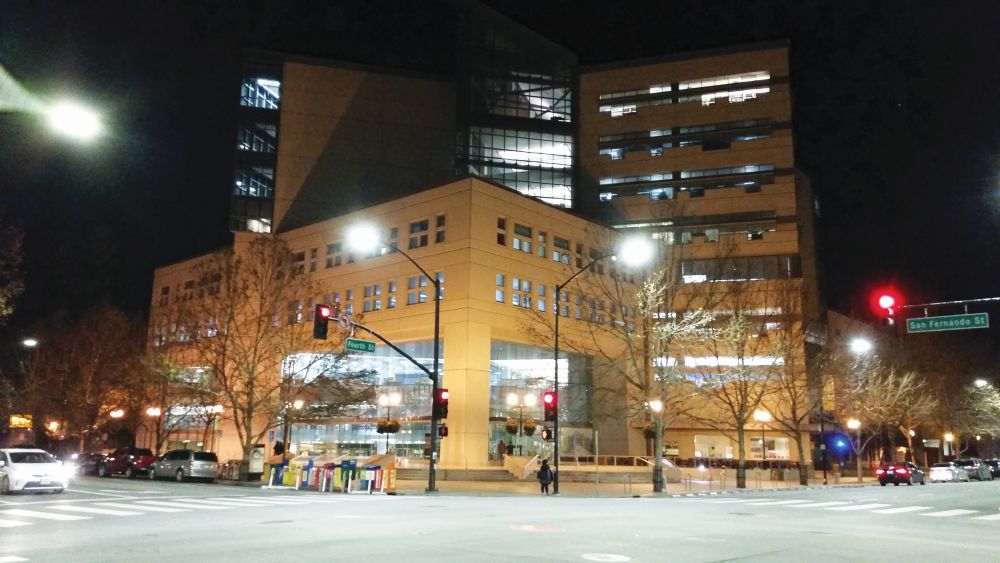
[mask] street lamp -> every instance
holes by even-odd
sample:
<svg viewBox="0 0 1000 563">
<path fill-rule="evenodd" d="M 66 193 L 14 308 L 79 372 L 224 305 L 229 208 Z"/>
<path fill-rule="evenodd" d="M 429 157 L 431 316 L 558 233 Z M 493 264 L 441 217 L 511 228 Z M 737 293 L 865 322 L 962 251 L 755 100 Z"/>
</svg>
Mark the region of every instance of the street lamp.
<svg viewBox="0 0 1000 563">
<path fill-rule="evenodd" d="M 39 342 L 38 340 L 32 337 L 28 337 L 22 341 L 22 345 L 27 348 L 33 348 L 37 346 Z"/>
<path fill-rule="evenodd" d="M 125 414 L 123 409 L 115 409 L 110 412 L 109 415 L 111 418 L 116 419 L 122 418 Z"/>
<path fill-rule="evenodd" d="M 349 246 L 361 252 L 373 252 L 377 250 L 383 253 L 387 252 L 390 248 L 403 256 L 417 268 L 422 274 L 432 282 L 434 290 L 433 366 L 431 373 L 432 385 L 432 398 L 430 440 L 430 453 L 427 492 L 436 492 L 436 485 L 435 464 L 437 456 L 438 422 L 437 410 L 433 405 L 437 398 L 440 385 L 439 361 L 440 351 L 440 307 L 441 283 L 437 276 L 432 276 L 416 261 L 407 253 L 395 246 L 391 246 L 382 242 L 379 231 L 371 225 L 361 224 L 349 228 L 346 233 L 346 239 Z"/>
<path fill-rule="evenodd" d="M 102 128 L 99 118 L 94 112 L 77 104 L 69 102 L 60 102 L 47 109 L 46 114 L 50 127 L 57 132 L 72 138 L 84 141 L 88 141 L 95 137 L 101 132 Z"/>
<path fill-rule="evenodd" d="M 620 246 L 618 254 L 605 254 L 592 259 L 587 265 L 577 271 L 565 281 L 555 287 L 553 309 L 555 317 L 554 334 L 554 382 L 553 389 L 558 395 L 559 391 L 559 324 L 561 313 L 561 299 L 562 289 L 582 273 L 589 270 L 598 262 L 609 258 L 616 261 L 619 256 L 624 264 L 633 266 L 644 264 L 652 259 L 654 251 L 653 245 L 649 237 L 639 236 L 633 236 L 624 240 Z M 553 427 L 554 449 L 554 465 L 553 494 L 559 495 L 559 455 L 560 433 L 558 409 L 557 408 Z"/>
<path fill-rule="evenodd" d="M 392 392 L 387 394 L 385 393 L 380 394 L 378 398 L 378 403 L 386 408 L 386 423 L 388 424 L 390 420 L 390 410 L 392 406 L 398 406 L 401 401 L 401 395 L 397 392 Z M 386 449 L 385 453 L 389 454 L 389 433 L 387 430 L 386 435 Z"/>
<path fill-rule="evenodd" d="M 755 420 L 761 423 L 761 440 L 762 460 L 766 460 L 765 431 L 765 424 L 773 419 L 771 415 L 767 410 L 756 410 L 753 415 Z"/>
<path fill-rule="evenodd" d="M 532 394 L 520 396 L 516 393 L 508 393 L 506 400 L 508 406 L 518 408 L 519 412 L 518 437 L 523 437 L 523 410 L 524 406 L 533 407 L 537 404 L 537 397 Z M 523 455 L 522 446 L 523 448 L 523 440 L 518 440 L 518 455 Z"/>
<path fill-rule="evenodd" d="M 163 411 L 158 407 L 148 407 L 144 413 L 152 419 L 154 419 L 153 424 L 155 424 L 155 431 L 148 445 L 152 446 L 156 450 L 154 453 L 158 454 L 160 438 L 161 427 L 159 418 Z"/>
<path fill-rule="evenodd" d="M 653 424 L 656 434 L 653 439 L 653 446 L 654 450 L 653 455 L 654 459 L 653 476 L 653 493 L 662 492 L 663 485 L 662 481 L 663 477 L 662 472 L 662 449 L 660 446 L 662 443 L 662 428 L 660 414 L 663 410 L 664 406 L 663 401 L 659 399 L 651 399 L 646 403 L 653 414 L 654 419 Z"/>
<path fill-rule="evenodd" d="M 861 421 L 855 418 L 850 418 L 847 422 L 847 427 L 850 429 L 855 430 L 857 445 L 855 449 L 857 472 L 857 481 L 862 483 L 862 464 L 860 448 L 861 450 L 861 439 L 860 430 L 862 425 Z M 913 435 L 911 430 L 911 436 Z"/>
<path fill-rule="evenodd" d="M 873 346 L 871 341 L 869 339 L 862 337 L 855 337 L 850 341 L 849 346 L 850 351 L 856 355 L 862 355 L 867 353 L 872 350 Z"/>
<path fill-rule="evenodd" d="M 289 407 L 297 411 L 302 409 L 304 405 L 304 401 L 301 399 L 296 399 L 290 404 L 286 403 L 285 408 L 284 433 L 283 440 L 284 438 L 282 457 L 282 463 L 284 464 L 287 460 L 287 455 L 289 451 L 290 427 L 291 418 Z"/>
<path fill-rule="evenodd" d="M 988 385 L 988 381 L 982 378 L 978 378 L 974 381 L 974 385 L 978 388 L 983 388 L 987 386 Z"/>
</svg>

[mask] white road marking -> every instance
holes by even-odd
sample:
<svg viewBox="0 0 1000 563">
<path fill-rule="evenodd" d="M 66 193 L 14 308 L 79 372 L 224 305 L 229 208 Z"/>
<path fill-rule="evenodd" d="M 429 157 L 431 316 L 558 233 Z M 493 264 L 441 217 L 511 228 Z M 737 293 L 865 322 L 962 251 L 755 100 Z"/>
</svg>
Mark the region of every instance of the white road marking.
<svg viewBox="0 0 1000 563">
<path fill-rule="evenodd" d="M 79 493 L 96 495 L 103 496 L 108 496 L 121 498 L 124 495 L 128 493 L 136 493 L 139 491 L 126 491 L 119 493 L 103 492 L 86 490 L 74 489 L 66 489 L 67 491 Z"/>
<path fill-rule="evenodd" d="M 183 500 L 186 502 L 193 503 L 210 507 L 216 506 L 235 507 L 246 507 L 244 508 L 254 507 L 269 506 L 268 504 L 262 503 L 250 504 L 243 502 L 236 502 L 225 500 L 217 500 L 197 498 L 188 498 Z"/>
<path fill-rule="evenodd" d="M 789 505 L 813 502 L 809 500 L 781 500 L 779 501 L 775 501 L 753 502 L 748 504 L 751 506 L 770 506 Z"/>
<path fill-rule="evenodd" d="M 974 517 L 970 519 L 981 520 L 985 520 L 989 521 L 996 520 L 1000 520 L 1000 514 L 992 514 L 990 515 Z"/>
<path fill-rule="evenodd" d="M 758 498 L 740 498 L 736 499 L 732 498 L 727 498 L 723 499 L 713 499 L 700 501 L 704 503 L 715 504 L 732 504 L 747 503 L 769 501 L 774 499 Z"/>
<path fill-rule="evenodd" d="M 956 516 L 975 513 L 979 512 L 978 510 L 956 509 L 951 509 L 953 510 L 948 510 L 936 512 L 919 514 L 923 516 L 938 517 L 947 517 Z"/>
<path fill-rule="evenodd" d="M 0 528 L 5 528 L 22 526 L 31 525 L 31 522 L 26 522 L 14 520 L 6 520 L 0 519 Z"/>
<path fill-rule="evenodd" d="M 166 501 L 142 500 L 134 502 L 143 506 L 161 506 L 171 508 L 200 509 L 221 510 L 233 508 L 230 506 L 215 506 L 200 504 L 193 504 L 176 501 Z"/>
<path fill-rule="evenodd" d="M 90 519 L 90 517 L 82 516 L 51 513 L 20 509 L 9 509 L 7 510 L 0 511 L 0 514 L 52 520 L 58 520 L 62 521 Z"/>
<path fill-rule="evenodd" d="M 121 508 L 133 510 L 140 510 L 150 512 L 161 512 L 170 513 L 183 512 L 189 510 L 182 508 L 170 508 L 154 506 L 140 506 L 132 504 L 109 502 L 103 502 L 101 503 L 97 503 L 98 506 L 105 506 L 115 508 Z"/>
<path fill-rule="evenodd" d="M 892 506 L 888 504 L 878 503 L 871 503 L 869 504 L 858 504 L 846 506 L 832 507 L 825 508 L 826 510 L 837 511 L 849 511 L 866 510 Z"/>
<path fill-rule="evenodd" d="M 18 562 L 29 561 L 28 559 L 22 557 L 16 556 L 0 556 L 0 563 L 14 563 Z"/>
<path fill-rule="evenodd" d="M 907 507 L 893 508 L 889 509 L 875 510 L 871 511 L 874 513 L 883 514 L 897 514 L 901 513 L 912 512 L 931 509 L 933 507 L 919 506 L 909 506 Z"/>
<path fill-rule="evenodd" d="M 281 505 L 301 505 L 301 503 L 281 500 L 273 500 L 269 499 L 265 500 L 254 500 L 242 498 L 211 498 L 207 500 L 230 502 L 233 503 L 244 504 L 247 506 L 258 506 Z"/>
<path fill-rule="evenodd" d="M 827 502 L 821 502 L 802 504 L 794 505 L 790 505 L 789 508 L 813 508 L 833 506 L 843 505 L 850 504 L 846 501 L 829 501 Z"/>
<path fill-rule="evenodd" d="M 105 508 L 98 508 L 86 506 L 62 505 L 55 505 L 50 507 L 51 508 L 76 512 L 118 516 L 141 515 L 141 512 L 136 512 L 120 510 L 113 510 Z"/>
</svg>

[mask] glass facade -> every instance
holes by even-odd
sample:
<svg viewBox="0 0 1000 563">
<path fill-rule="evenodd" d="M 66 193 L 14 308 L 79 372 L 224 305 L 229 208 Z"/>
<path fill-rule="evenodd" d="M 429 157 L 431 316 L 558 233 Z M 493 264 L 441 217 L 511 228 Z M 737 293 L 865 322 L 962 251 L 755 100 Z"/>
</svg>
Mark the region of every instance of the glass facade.
<svg viewBox="0 0 1000 563">
<path fill-rule="evenodd" d="M 230 231 L 271 232 L 273 227 L 274 181 L 277 162 L 278 128 L 282 88 L 281 63 L 255 60 L 246 60 L 244 74 L 241 84 L 239 116 L 236 134 L 236 162 L 231 192 Z"/>
<path fill-rule="evenodd" d="M 495 181 L 529 196 L 537 197 L 550 204 L 572 207 L 574 139 L 572 125 L 574 114 L 573 78 L 576 66 L 574 55 L 522 27 L 469 11 L 465 15 L 459 34 L 458 135 L 456 172 L 461 175 L 470 174 Z"/>
<path fill-rule="evenodd" d="M 542 392 L 553 389 L 553 353 L 550 349 L 494 340 L 491 344 L 489 405 L 490 421 L 489 441 L 491 458 L 496 457 L 497 447 L 501 440 L 513 447 L 513 453 L 527 455 L 551 455 L 552 444 L 543 442 L 540 436 L 541 427 L 553 425 L 543 421 Z M 558 391 L 561 443 L 562 452 L 580 450 L 578 435 L 587 437 L 589 442 L 591 419 L 591 363 L 588 357 L 578 354 L 561 352 L 558 364 L 560 385 Z M 536 420 L 536 430 L 532 436 L 523 435 L 524 420 Z M 507 431 L 508 421 L 514 422 L 518 431 L 511 435 Z M 517 404 L 513 405 L 508 402 L 509 395 L 517 396 Z M 530 395 L 535 401 L 526 400 Z"/>
<path fill-rule="evenodd" d="M 299 421 L 291 425 L 290 444 L 295 453 L 365 456 L 389 452 L 401 457 L 422 458 L 424 451 L 424 434 L 430 431 L 431 394 L 432 384 L 428 376 L 415 365 L 386 346 L 379 344 L 373 354 L 349 354 L 337 365 L 331 355 L 329 359 L 313 354 L 297 354 L 286 359 L 285 374 L 294 374 L 307 382 L 318 377 L 336 377 L 338 373 L 351 373 L 366 370 L 372 374 L 370 381 L 376 385 L 375 401 L 349 406 L 338 419 Z M 430 370 L 433 365 L 433 340 L 395 344 Z M 400 431 L 392 434 L 378 434 L 377 429 L 378 421 L 388 418 L 400 421 Z M 398 405 L 380 406 L 377 399 L 380 394 L 399 396 Z M 438 366 L 443 374 L 443 345 Z"/>
</svg>

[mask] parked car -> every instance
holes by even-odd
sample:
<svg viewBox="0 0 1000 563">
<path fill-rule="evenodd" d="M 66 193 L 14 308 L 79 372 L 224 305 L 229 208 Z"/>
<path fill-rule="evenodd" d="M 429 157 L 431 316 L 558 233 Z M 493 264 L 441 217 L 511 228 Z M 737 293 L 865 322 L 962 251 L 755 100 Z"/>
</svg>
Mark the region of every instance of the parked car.
<svg viewBox="0 0 1000 563">
<path fill-rule="evenodd" d="M 969 481 L 969 476 L 965 468 L 956 465 L 952 462 L 941 462 L 933 465 L 930 470 L 930 478 L 932 482 L 965 482 Z"/>
<path fill-rule="evenodd" d="M 103 452 L 91 452 L 77 455 L 73 462 L 76 467 L 76 473 L 79 475 L 98 475 L 99 466 L 106 456 Z"/>
<path fill-rule="evenodd" d="M 970 479 L 982 481 L 987 480 L 993 480 L 993 474 L 989 467 L 978 458 L 961 458 L 954 461 L 955 465 L 962 467 L 968 472 Z"/>
<path fill-rule="evenodd" d="M 98 465 L 98 476 L 107 477 L 117 474 L 121 474 L 128 478 L 132 478 L 139 474 L 146 473 L 149 467 L 156 459 L 151 450 L 146 448 L 123 447 L 116 450 L 104 458 Z"/>
<path fill-rule="evenodd" d="M 212 483 L 218 478 L 219 466 L 217 455 L 212 452 L 205 452 L 182 449 L 170 451 L 158 458 L 149 468 L 149 479 L 172 478 L 179 482 L 189 479 L 202 479 Z"/>
<path fill-rule="evenodd" d="M 884 464 L 875 471 L 881 485 L 886 486 L 889 482 L 896 486 L 903 483 L 910 485 L 918 483 L 925 486 L 926 482 L 924 471 L 912 462 L 895 462 Z"/>
<path fill-rule="evenodd" d="M 1000 477 L 1000 459 L 991 459 L 989 460 L 984 460 L 984 463 L 989 467 L 994 478 Z"/>
<path fill-rule="evenodd" d="M 57 493 L 62 493 L 69 485 L 70 471 L 59 461 L 49 453 L 43 450 L 34 448 L 11 448 L 0 450 L 0 493 L 7 494 L 19 491 L 43 491 L 48 490 Z"/>
</svg>

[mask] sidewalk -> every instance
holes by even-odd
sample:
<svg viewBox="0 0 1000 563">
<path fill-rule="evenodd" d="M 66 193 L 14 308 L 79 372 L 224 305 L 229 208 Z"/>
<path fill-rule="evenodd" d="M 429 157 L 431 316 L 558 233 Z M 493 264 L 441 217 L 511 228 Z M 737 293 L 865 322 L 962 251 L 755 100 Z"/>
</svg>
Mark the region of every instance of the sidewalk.
<svg viewBox="0 0 1000 563">
<path fill-rule="evenodd" d="M 673 496 L 741 493 L 786 490 L 805 490 L 819 488 L 829 488 L 871 486 L 878 483 L 876 479 L 866 478 L 860 484 L 853 478 L 834 483 L 831 479 L 828 485 L 823 485 L 821 480 L 811 480 L 807 487 L 788 481 L 762 481 L 758 484 L 755 479 L 748 479 L 746 489 L 736 489 L 735 479 L 728 479 L 724 482 L 694 481 L 690 483 L 669 483 L 664 492 L 655 494 L 659 496 Z M 532 481 L 517 482 L 503 481 L 440 481 L 436 483 L 439 494 L 448 494 L 478 496 L 497 496 L 540 495 L 539 485 Z M 654 495 L 651 482 L 634 482 L 630 484 L 618 482 L 609 483 L 565 482 L 559 485 L 561 495 L 584 497 L 625 497 Z M 397 482 L 397 494 L 425 494 L 426 481 L 401 480 Z"/>
</svg>

